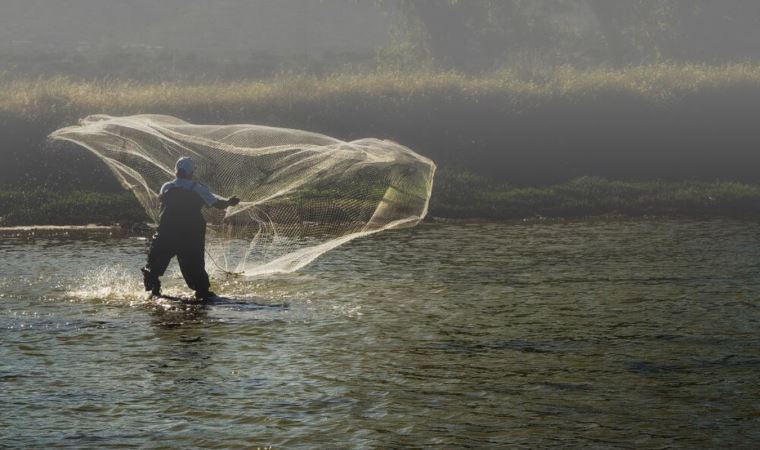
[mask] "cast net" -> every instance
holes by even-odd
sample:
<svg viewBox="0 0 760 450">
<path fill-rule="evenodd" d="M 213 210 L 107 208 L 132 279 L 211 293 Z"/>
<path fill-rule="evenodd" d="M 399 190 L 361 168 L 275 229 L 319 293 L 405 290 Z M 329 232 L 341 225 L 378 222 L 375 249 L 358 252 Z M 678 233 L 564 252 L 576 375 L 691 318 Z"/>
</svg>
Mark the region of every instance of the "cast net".
<svg viewBox="0 0 760 450">
<path fill-rule="evenodd" d="M 79 125 L 61 129 L 51 134 L 51 139 L 70 141 L 87 148 L 105 162 L 123 186 L 133 192 L 149 216 L 157 223 L 159 208 L 158 192 L 162 184 L 173 179 L 175 162 L 182 156 L 192 156 L 196 167 L 194 178 L 222 197 L 239 196 L 241 203 L 224 211 L 208 208 L 204 209 L 210 233 L 206 248 L 212 261 L 209 267 L 250 276 L 261 274 L 292 272 L 306 265 L 322 254 L 353 239 L 389 229 L 413 226 L 420 222 L 427 213 L 436 165 L 432 161 L 395 142 L 375 139 L 363 139 L 347 142 L 311 132 L 254 125 L 193 125 L 171 116 L 141 115 L 122 117 L 95 115 L 83 119 Z"/>
</svg>

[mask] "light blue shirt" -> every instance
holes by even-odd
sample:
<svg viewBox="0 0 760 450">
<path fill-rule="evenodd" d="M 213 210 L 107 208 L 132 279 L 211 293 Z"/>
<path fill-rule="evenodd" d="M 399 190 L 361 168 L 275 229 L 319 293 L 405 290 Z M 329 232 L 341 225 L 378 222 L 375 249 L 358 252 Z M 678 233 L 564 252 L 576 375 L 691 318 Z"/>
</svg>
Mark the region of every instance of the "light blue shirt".
<svg viewBox="0 0 760 450">
<path fill-rule="evenodd" d="M 182 178 L 178 178 L 170 182 L 165 183 L 160 190 L 159 195 L 163 195 L 171 189 L 176 188 L 180 188 L 196 192 L 204 201 L 209 206 L 213 205 L 216 201 L 225 199 L 212 193 L 208 187 L 192 180 Z"/>
</svg>

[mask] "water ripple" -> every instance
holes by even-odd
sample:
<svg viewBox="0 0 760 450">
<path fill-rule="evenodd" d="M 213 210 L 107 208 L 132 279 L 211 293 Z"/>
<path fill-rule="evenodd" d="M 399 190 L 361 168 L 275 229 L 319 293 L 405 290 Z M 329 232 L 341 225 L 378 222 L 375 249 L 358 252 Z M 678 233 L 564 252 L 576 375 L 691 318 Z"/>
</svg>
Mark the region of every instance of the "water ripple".
<svg viewBox="0 0 760 450">
<path fill-rule="evenodd" d="M 106 448 L 115 446 L 240 448 L 409 447 L 751 448 L 760 438 L 757 377 L 760 372 L 760 279 L 760 225 L 742 221 L 667 221 L 663 220 L 431 225 L 377 235 L 336 249 L 299 273 L 267 278 L 214 280 L 215 289 L 229 298 L 207 305 L 161 304 L 144 298 L 137 269 L 144 261 L 144 241 L 112 231 L 18 231 L 0 236 L 0 254 L 7 263 L 0 270 L 0 372 L 2 445 L 13 448 L 44 447 Z M 165 279 L 168 293 L 187 293 L 175 265 Z"/>
</svg>

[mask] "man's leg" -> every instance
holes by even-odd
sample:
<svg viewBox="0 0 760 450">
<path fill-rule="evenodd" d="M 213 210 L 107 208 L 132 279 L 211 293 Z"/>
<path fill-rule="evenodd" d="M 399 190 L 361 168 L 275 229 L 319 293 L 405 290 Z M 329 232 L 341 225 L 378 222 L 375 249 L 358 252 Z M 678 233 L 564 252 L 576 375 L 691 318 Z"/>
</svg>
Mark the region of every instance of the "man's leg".
<svg viewBox="0 0 760 450">
<path fill-rule="evenodd" d="M 177 252 L 177 256 L 180 268 L 183 276 L 189 288 L 195 290 L 196 294 L 202 297 L 208 294 L 210 286 L 209 277 L 205 269 L 205 236 L 201 236 L 201 239 L 189 242 Z"/>
<path fill-rule="evenodd" d="M 141 269 L 144 279 L 145 290 L 155 295 L 160 295 L 161 284 L 159 279 L 165 272 L 169 264 L 171 259 L 175 254 L 173 247 L 165 237 L 156 233 L 153 237 L 150 246 L 147 263 L 145 267 Z"/>
</svg>

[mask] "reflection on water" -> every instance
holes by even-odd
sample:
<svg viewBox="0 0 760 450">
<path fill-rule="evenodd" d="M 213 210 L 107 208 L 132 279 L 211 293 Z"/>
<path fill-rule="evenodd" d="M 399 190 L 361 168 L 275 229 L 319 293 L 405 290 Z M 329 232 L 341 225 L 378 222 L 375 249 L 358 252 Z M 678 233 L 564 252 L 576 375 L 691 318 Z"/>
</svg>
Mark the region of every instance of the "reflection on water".
<svg viewBox="0 0 760 450">
<path fill-rule="evenodd" d="M 717 220 L 431 225 L 373 236 L 336 249 L 299 273 L 269 278 L 217 280 L 216 289 L 230 298 L 212 305 L 179 307 L 144 300 L 137 269 L 144 260 L 144 241 L 104 230 L 36 232 L 22 231 L 0 233 L 0 390 L 0 439 L 11 447 L 142 445 L 249 447 L 339 446 L 344 447 L 452 446 L 751 447 L 760 437 L 760 335 L 758 310 L 760 255 L 760 224 Z M 171 293 L 185 291 L 176 269 L 167 282 Z"/>
</svg>

